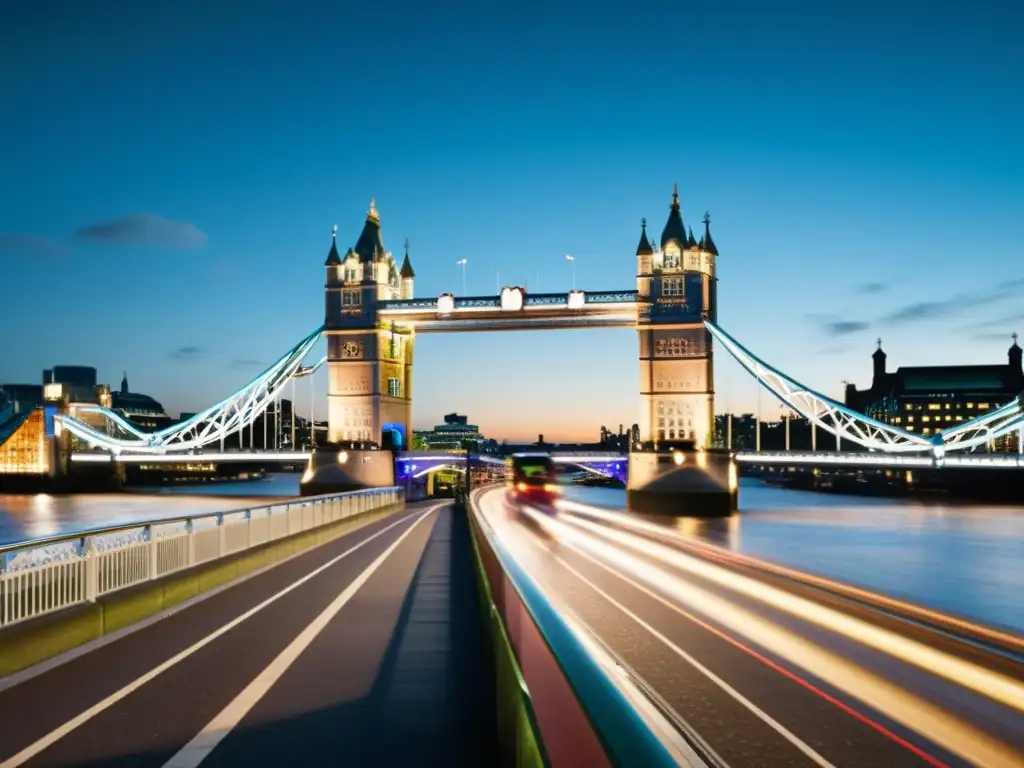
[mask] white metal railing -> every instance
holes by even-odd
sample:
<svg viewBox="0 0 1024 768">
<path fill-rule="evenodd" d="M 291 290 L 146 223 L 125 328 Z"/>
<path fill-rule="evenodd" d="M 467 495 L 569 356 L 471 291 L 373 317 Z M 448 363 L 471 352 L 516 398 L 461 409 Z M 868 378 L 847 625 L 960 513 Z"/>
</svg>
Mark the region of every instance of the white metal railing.
<svg viewBox="0 0 1024 768">
<path fill-rule="evenodd" d="M 403 498 L 401 488 L 393 487 L 306 498 L 221 512 L 206 513 L 103 528 L 10 545 L 0 546 L 0 629 L 81 603 L 96 601 L 98 597 L 282 538 L 399 502 Z"/>
</svg>

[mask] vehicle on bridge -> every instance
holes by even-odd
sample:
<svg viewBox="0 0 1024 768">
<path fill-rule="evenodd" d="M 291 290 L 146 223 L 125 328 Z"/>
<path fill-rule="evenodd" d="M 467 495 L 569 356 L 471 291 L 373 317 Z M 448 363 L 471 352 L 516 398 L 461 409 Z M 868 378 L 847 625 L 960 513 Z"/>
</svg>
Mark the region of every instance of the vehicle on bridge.
<svg viewBox="0 0 1024 768">
<path fill-rule="evenodd" d="M 514 504 L 529 504 L 550 507 L 559 494 L 555 463 L 550 455 L 543 453 L 519 453 L 506 458 L 506 479 L 507 499 Z"/>
</svg>

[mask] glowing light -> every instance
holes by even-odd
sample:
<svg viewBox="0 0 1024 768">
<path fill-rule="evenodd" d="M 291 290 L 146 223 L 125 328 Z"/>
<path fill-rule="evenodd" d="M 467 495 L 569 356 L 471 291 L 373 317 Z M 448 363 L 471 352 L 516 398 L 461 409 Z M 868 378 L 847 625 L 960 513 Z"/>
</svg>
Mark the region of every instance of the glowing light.
<svg viewBox="0 0 1024 768">
<path fill-rule="evenodd" d="M 685 460 L 685 455 L 679 451 L 675 451 L 673 454 L 673 458 L 676 465 L 682 465 Z"/>
<path fill-rule="evenodd" d="M 348 459 L 348 453 L 345 451 L 340 451 L 337 455 L 337 464 L 345 464 Z"/>
<path fill-rule="evenodd" d="M 572 290 L 568 295 L 568 309 L 580 309 L 584 308 L 586 301 L 584 292 L 579 290 Z"/>
<path fill-rule="evenodd" d="M 738 485 L 738 477 L 737 466 L 734 461 L 730 461 L 728 468 L 728 488 L 730 493 L 736 492 Z"/>
<path fill-rule="evenodd" d="M 437 310 L 439 314 L 449 314 L 455 311 L 455 299 L 453 295 L 449 293 L 443 293 L 438 297 L 437 304 Z"/>
<path fill-rule="evenodd" d="M 307 467 L 302 476 L 300 482 L 302 483 L 306 483 L 312 480 L 315 474 L 312 467 Z"/>
</svg>

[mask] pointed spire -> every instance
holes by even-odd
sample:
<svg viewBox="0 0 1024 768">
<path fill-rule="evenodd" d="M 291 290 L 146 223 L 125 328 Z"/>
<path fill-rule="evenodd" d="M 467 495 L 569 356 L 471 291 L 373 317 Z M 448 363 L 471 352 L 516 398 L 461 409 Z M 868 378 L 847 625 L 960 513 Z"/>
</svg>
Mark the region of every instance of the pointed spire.
<svg viewBox="0 0 1024 768">
<path fill-rule="evenodd" d="M 123 376 L 120 390 L 121 394 L 128 394 L 130 390 L 129 389 L 126 370 L 123 372 Z"/>
<path fill-rule="evenodd" d="M 400 274 L 402 278 L 415 278 L 415 273 L 411 265 L 409 254 L 409 241 L 406 237 L 404 244 L 405 253 L 403 262 L 401 267 Z"/>
<path fill-rule="evenodd" d="M 705 212 L 703 222 L 705 225 L 705 233 L 701 241 L 701 248 L 706 252 L 715 256 L 719 255 L 717 248 L 712 238 L 710 231 L 710 222 L 711 220 L 709 212 Z"/>
<path fill-rule="evenodd" d="M 697 243 L 694 237 L 691 226 L 688 231 L 688 235 L 687 246 L 688 249 L 694 249 L 697 247 Z"/>
<path fill-rule="evenodd" d="M 362 263 L 370 262 L 384 258 L 386 251 L 383 241 L 380 224 L 380 217 L 375 205 L 375 200 L 371 198 L 366 220 L 362 231 L 353 249 L 358 255 Z"/>
<path fill-rule="evenodd" d="M 877 356 L 885 357 L 885 353 L 882 348 L 882 339 L 877 337 L 876 342 L 876 350 L 873 354 L 874 357 L 879 357 Z"/>
<path fill-rule="evenodd" d="M 335 224 L 333 228 L 332 237 L 332 244 L 325 265 L 328 266 L 333 266 L 341 264 L 341 260 L 337 248 L 336 240 L 337 234 L 337 225 Z"/>
<path fill-rule="evenodd" d="M 646 218 L 641 219 L 642 230 L 641 237 L 637 248 L 636 255 L 653 255 L 653 250 L 647 236 L 646 229 Z"/>
<path fill-rule="evenodd" d="M 669 217 L 661 236 L 660 243 L 663 250 L 669 241 L 675 241 L 680 250 L 685 249 L 687 241 L 686 230 L 681 216 L 678 195 L 678 186 L 674 183 L 672 200 Z"/>
</svg>

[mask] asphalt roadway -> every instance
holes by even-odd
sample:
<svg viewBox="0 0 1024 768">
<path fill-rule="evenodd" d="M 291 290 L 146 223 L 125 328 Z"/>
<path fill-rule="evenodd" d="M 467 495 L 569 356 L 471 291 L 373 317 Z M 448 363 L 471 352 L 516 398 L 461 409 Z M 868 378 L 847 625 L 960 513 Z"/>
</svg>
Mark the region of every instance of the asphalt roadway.
<svg viewBox="0 0 1024 768">
<path fill-rule="evenodd" d="M 1024 766 L 1024 640 L 961 623 L 952 617 L 911 615 L 882 596 L 846 593 L 759 565 L 754 561 L 698 542 L 634 516 L 564 502 L 553 514 L 507 506 L 502 489 L 482 489 L 473 498 L 497 540 L 563 611 L 569 611 L 652 692 L 674 721 L 718 764 L 730 766 L 940 766 L 949 765 Z"/>
<path fill-rule="evenodd" d="M 41 765 L 147 766 L 246 765 L 469 766 L 494 765 L 493 704 L 465 520 L 456 517 L 448 504 L 418 503 L 278 565 L 88 653 L 0 691 L 0 766 Z"/>
</svg>

